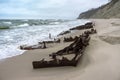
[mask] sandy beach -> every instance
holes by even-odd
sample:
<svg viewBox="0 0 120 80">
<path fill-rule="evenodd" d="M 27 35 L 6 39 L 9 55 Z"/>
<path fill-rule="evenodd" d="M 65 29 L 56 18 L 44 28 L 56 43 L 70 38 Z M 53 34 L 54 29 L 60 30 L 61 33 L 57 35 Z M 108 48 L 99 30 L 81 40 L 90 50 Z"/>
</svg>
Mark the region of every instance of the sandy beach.
<svg viewBox="0 0 120 80">
<path fill-rule="evenodd" d="M 39 49 L 26 51 L 24 54 L 10 58 L 6 59 L 0 60 L 0 80 L 120 80 L 120 69 L 119 71 L 120 65 L 119 61 L 120 59 L 120 19 L 91 19 L 89 20 L 95 23 L 95 27 L 97 31 L 97 34 L 91 35 L 90 45 L 87 47 L 77 67 L 61 67 L 47 68 L 37 69 L 33 69 L 32 65 L 32 61 L 40 60 L 43 58 L 47 58 L 48 56 L 48 54 L 55 52 L 69 45 L 71 43 L 61 43 L 46 49 Z M 81 31 L 77 31 L 66 35 L 65 36 L 73 35 L 71 36 L 79 35 L 83 32 Z"/>
</svg>

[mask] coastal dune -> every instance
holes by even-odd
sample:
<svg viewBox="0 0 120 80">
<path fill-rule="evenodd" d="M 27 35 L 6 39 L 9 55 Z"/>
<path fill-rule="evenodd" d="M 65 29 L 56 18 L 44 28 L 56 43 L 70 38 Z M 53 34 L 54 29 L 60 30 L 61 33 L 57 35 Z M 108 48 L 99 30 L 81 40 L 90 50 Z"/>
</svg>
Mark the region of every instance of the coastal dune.
<svg viewBox="0 0 120 80">
<path fill-rule="evenodd" d="M 120 20 L 118 19 L 90 19 L 91 22 L 92 20 L 95 24 L 95 26 L 94 26 L 97 30 L 98 33 L 96 34 L 91 35 L 91 39 L 88 47 L 85 49 L 84 54 L 81 58 L 79 63 L 77 67 L 59 67 L 49 68 L 33 69 L 32 64 L 33 61 L 37 61 L 42 59 L 43 58 L 48 58 L 48 54 L 50 54 L 59 50 L 62 49 L 70 44 L 71 43 L 61 43 L 46 49 L 39 49 L 26 51 L 24 54 L 10 58 L 6 59 L 0 60 L 0 80 L 120 80 L 120 72 L 119 67 L 120 69 L 120 62 L 119 64 L 120 58 L 120 43 L 118 42 L 114 44 L 114 42 L 116 42 L 120 36 L 119 35 L 120 25 L 117 23 L 120 23 Z M 76 32 L 65 35 L 66 36 L 73 35 L 71 36 L 78 35 L 82 32 L 79 31 L 76 31 Z M 117 38 L 115 37 L 109 37 L 112 36 L 117 34 Z M 111 40 L 112 38 L 112 42 Z"/>
</svg>

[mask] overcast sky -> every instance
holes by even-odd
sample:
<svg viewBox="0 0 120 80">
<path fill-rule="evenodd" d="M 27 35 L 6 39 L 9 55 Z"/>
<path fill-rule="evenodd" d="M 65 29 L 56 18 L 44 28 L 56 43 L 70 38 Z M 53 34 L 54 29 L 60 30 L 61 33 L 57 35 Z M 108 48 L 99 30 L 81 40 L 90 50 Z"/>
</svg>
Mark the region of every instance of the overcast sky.
<svg viewBox="0 0 120 80">
<path fill-rule="evenodd" d="M 60 19 L 76 19 L 74 18 L 78 17 L 79 13 L 80 13 L 89 9 L 94 8 L 95 8 L 108 2 L 108 0 L 0 0 L 0 19 L 3 18 L 34 18 L 51 19 L 55 18 Z"/>
</svg>

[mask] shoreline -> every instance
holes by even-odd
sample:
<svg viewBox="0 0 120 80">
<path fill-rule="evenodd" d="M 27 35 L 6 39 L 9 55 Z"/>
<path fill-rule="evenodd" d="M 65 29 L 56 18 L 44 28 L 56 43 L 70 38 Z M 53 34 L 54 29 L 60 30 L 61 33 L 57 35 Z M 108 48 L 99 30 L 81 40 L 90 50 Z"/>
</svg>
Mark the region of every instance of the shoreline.
<svg viewBox="0 0 120 80">
<path fill-rule="evenodd" d="M 86 49 L 77 67 L 68 67 L 50 68 L 34 70 L 32 66 L 32 61 L 40 60 L 43 58 L 49 57 L 48 56 L 49 53 L 55 52 L 62 49 L 70 44 L 70 42 L 65 43 L 61 43 L 58 45 L 54 45 L 56 46 L 45 49 L 39 49 L 27 51 L 24 54 L 14 57 L 0 61 L 0 80 L 40 80 L 38 79 L 45 80 L 68 80 L 118 80 L 120 79 L 119 75 L 120 73 L 119 69 L 120 65 L 119 63 L 120 57 L 119 51 L 120 52 L 119 47 L 120 49 L 120 43 L 114 44 L 115 45 L 109 44 L 109 42 L 104 41 L 99 38 L 100 36 L 104 36 L 103 38 L 108 41 L 110 41 L 112 42 L 108 35 L 115 35 L 120 34 L 120 31 L 118 30 L 119 26 L 114 25 L 110 24 L 112 23 L 116 24 L 120 22 L 120 20 L 116 19 L 91 19 L 91 21 L 95 22 L 95 26 L 94 26 L 98 33 L 91 36 L 90 44 Z M 78 35 L 82 32 L 78 31 L 74 31 L 76 32 L 70 34 L 66 34 L 66 36 L 73 36 Z M 113 43 L 114 41 L 116 39 L 113 39 Z M 59 77 L 61 78 L 58 78 Z"/>
<path fill-rule="evenodd" d="M 43 40 L 42 42 L 38 42 L 38 44 L 29 46 L 25 45 L 27 46 L 22 45 L 24 46 L 20 45 L 20 50 L 28 50 L 39 49 L 43 49 L 43 43 L 45 47 L 45 44 L 48 45 L 48 49 L 50 47 L 49 44 L 62 43 L 60 42 L 64 39 L 61 38 L 65 37 L 63 38 L 68 37 L 68 36 L 65 36 L 68 34 L 70 34 L 70 35 L 78 31 L 81 31 L 80 35 L 81 34 L 85 31 L 93 28 L 93 31 L 94 29 L 93 25 L 94 27 L 94 25 L 91 21 L 87 21 L 82 25 L 75 26 L 65 31 L 63 31 L 56 35 L 56 37 L 50 38 L 47 40 Z M 73 36 L 69 36 L 70 37 L 73 38 Z M 51 34 L 48 35 L 51 37 Z M 75 35 L 74 38 L 76 36 L 78 35 Z"/>
<path fill-rule="evenodd" d="M 47 32 L 46 35 L 44 36 L 45 38 L 43 39 L 43 37 L 42 36 L 38 36 L 39 34 L 37 34 L 37 36 L 35 36 L 35 38 L 33 39 L 30 37 L 30 38 L 28 38 L 29 40 L 28 40 L 28 43 L 26 39 L 27 39 L 27 37 L 26 36 L 24 41 L 19 41 L 19 43 L 16 44 L 16 43 L 14 43 L 14 40 L 13 43 L 11 43 L 11 45 L 9 47 L 7 47 L 7 44 L 5 45 L 6 47 L 3 46 L 0 52 L 3 53 L 1 54 L 1 59 L 0 59 L 1 60 L 1 59 L 11 58 L 13 56 L 21 55 L 22 53 L 25 53 L 17 48 L 18 48 L 20 45 L 24 45 L 24 44 L 30 46 L 30 45 L 34 45 L 34 44 L 36 45 L 39 41 L 42 41 L 47 39 L 47 40 L 50 40 L 50 39 L 48 39 L 48 35 L 47 35 Z M 83 20 L 81 21 L 81 20 L 76 20 L 76 23 L 75 20 L 72 21 L 73 23 L 72 24 L 70 22 L 67 22 L 67 24 L 66 24 L 66 22 L 65 23 L 62 23 L 62 25 L 61 24 L 60 25 L 58 24 L 58 25 L 55 25 L 55 28 L 52 28 L 50 32 L 51 32 L 51 34 L 53 34 L 52 36 L 55 37 L 58 35 L 58 33 L 63 32 L 63 30 L 65 31 L 67 29 L 68 30 L 69 28 L 71 28 L 71 27 L 76 27 L 74 25 L 80 25 L 81 24 L 81 25 L 89 21 L 88 20 Z M 55 29 L 56 30 L 57 30 L 56 27 L 59 29 L 59 27 L 56 26 L 60 26 L 60 27 L 66 27 L 66 28 L 63 28 L 63 29 L 57 31 L 57 33 L 54 34 L 53 35 L 54 31 L 53 30 Z M 47 28 L 52 27 L 52 25 L 48 26 Z M 67 25 L 67 24 L 70 24 L 70 26 Z M 37 32 L 37 33 L 40 33 L 40 32 Z M 51 32 L 52 30 L 53 32 Z M 41 33 L 40 35 L 42 35 Z M 6 49 L 4 50 L 4 48 Z M 67 28 L 67 27 L 69 27 Z M 32 35 L 30 34 L 30 35 Z M 7 53 L 9 53 L 7 54 Z M 83 23 L 82 23 L 83 22 Z M 54 26 L 54 25 L 53 25 Z M 72 25 L 73 25 L 73 26 Z M 37 27 L 36 27 L 37 28 Z M 39 29 L 39 28 L 38 28 Z M 46 29 L 46 28 L 45 28 Z M 53 29 L 53 30 L 52 29 Z M 36 32 L 35 32 L 36 33 Z M 56 35 L 56 36 L 55 36 Z M 23 37 L 24 38 L 24 37 Z M 42 37 L 42 38 L 41 38 Z M 2 46 L 2 45 L 1 45 Z M 14 46 L 15 45 L 15 46 Z M 9 51 L 10 50 L 10 51 Z"/>
</svg>

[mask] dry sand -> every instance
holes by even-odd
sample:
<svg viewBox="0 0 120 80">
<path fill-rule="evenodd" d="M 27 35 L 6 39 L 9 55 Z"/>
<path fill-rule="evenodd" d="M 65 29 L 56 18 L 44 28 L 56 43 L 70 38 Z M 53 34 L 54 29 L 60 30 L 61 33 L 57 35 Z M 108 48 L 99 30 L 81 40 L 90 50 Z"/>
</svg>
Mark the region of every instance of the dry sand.
<svg viewBox="0 0 120 80">
<path fill-rule="evenodd" d="M 48 56 L 49 53 L 55 52 L 61 49 L 70 44 L 71 43 L 62 43 L 53 47 L 46 49 L 41 50 L 41 49 L 27 51 L 23 54 L 18 56 L 6 59 L 0 61 L 0 80 L 120 80 L 120 62 L 119 64 L 120 58 L 120 44 L 119 46 L 120 41 L 118 39 L 120 36 L 120 25 L 117 23 L 120 23 L 120 20 L 118 19 L 96 19 L 92 19 L 93 22 L 95 22 L 95 28 L 97 29 L 98 33 L 94 35 L 91 36 L 90 44 L 86 49 L 77 67 L 65 67 L 45 68 L 34 70 L 32 67 L 32 61 L 39 60 L 40 60 L 43 58 L 49 57 Z M 71 35 L 77 35 L 82 32 L 74 32 L 76 33 L 72 33 Z"/>
</svg>

